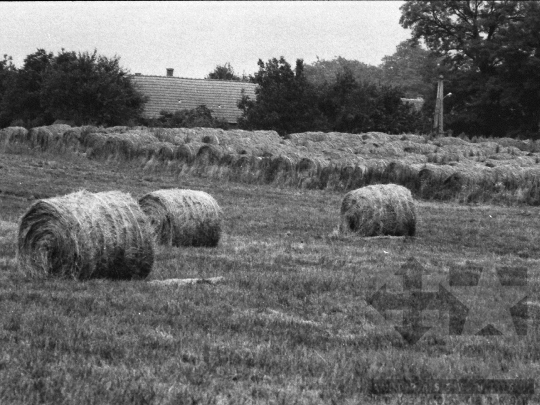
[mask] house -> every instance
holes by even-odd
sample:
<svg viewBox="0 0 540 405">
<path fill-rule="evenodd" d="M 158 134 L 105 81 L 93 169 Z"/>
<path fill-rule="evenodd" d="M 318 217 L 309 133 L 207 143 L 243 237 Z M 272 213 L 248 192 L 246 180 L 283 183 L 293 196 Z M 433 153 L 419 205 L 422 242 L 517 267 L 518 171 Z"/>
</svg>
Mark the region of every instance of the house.
<svg viewBox="0 0 540 405">
<path fill-rule="evenodd" d="M 424 99 L 422 98 L 401 98 L 401 101 L 406 104 L 411 104 L 416 112 L 417 112 L 421 111 L 424 103 Z"/>
<path fill-rule="evenodd" d="M 236 105 L 240 99 L 242 90 L 252 99 L 256 99 L 255 92 L 256 84 L 245 82 L 216 80 L 210 79 L 194 79 L 173 77 L 173 69 L 167 69 L 167 76 L 151 76 L 136 74 L 130 78 L 138 89 L 149 98 L 145 106 L 143 114 L 144 118 L 157 118 L 163 110 L 173 112 L 178 110 L 191 109 L 204 105 L 212 111 L 214 117 L 226 120 L 232 126 L 236 125 L 242 112 Z"/>
</svg>

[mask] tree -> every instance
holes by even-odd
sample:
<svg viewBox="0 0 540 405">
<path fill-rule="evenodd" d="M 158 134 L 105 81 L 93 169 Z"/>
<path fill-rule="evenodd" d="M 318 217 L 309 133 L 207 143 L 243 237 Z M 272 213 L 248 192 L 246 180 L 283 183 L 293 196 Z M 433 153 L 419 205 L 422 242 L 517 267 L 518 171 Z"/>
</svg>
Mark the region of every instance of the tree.
<svg viewBox="0 0 540 405">
<path fill-rule="evenodd" d="M 16 120 L 22 120 L 29 126 L 34 126 L 52 123 L 52 117 L 44 111 L 41 102 L 41 89 L 44 76 L 53 58 L 53 54 L 47 52 L 43 49 L 39 49 L 34 53 L 29 55 L 25 58 L 23 68 L 14 70 L 14 74 L 10 74 L 6 84 L 5 92 L 0 105 L 0 120 L 2 123 L 9 122 Z"/>
<path fill-rule="evenodd" d="M 144 96 L 135 89 L 129 77 L 129 73 L 120 67 L 119 60 L 117 56 L 110 59 L 95 52 L 74 53 L 63 50 L 52 60 L 45 74 L 41 90 L 41 102 L 46 111 L 56 119 L 72 121 L 77 125 L 87 124 L 106 125 L 114 125 L 125 124 L 140 117 L 145 100 Z"/>
<path fill-rule="evenodd" d="M 238 124 L 245 129 L 256 129 L 275 130 L 281 135 L 297 132 L 302 132 L 319 128 L 325 128 L 325 121 L 317 106 L 317 95 L 314 86 L 308 82 L 304 73 L 304 65 L 301 59 L 297 60 L 294 72 L 283 56 L 279 59 L 273 58 L 265 64 L 262 60 L 258 61 L 259 69 L 251 80 L 259 86 L 255 89 L 256 101 L 244 95 L 237 106 L 244 112 Z"/>
<path fill-rule="evenodd" d="M 402 16 L 399 22 L 406 28 L 412 28 L 413 40 L 424 40 L 429 49 L 441 58 L 441 69 L 446 70 L 445 79 L 449 80 L 446 89 L 454 94 L 450 103 L 451 118 L 446 121 L 450 127 L 472 128 L 482 134 L 500 136 L 521 131 L 538 131 L 540 111 L 540 76 L 538 72 L 540 40 L 538 33 L 540 26 L 540 6 L 538 2 L 516 1 L 409 1 L 402 6 Z"/>
<path fill-rule="evenodd" d="M 168 128 L 191 128 L 196 127 L 217 128 L 228 129 L 229 125 L 225 120 L 213 117 L 213 111 L 209 109 L 204 104 L 190 110 L 186 109 L 173 112 L 167 111 L 160 111 L 160 117 L 150 124 L 156 126 Z"/>
<path fill-rule="evenodd" d="M 399 133 L 417 130 L 421 128 L 421 115 L 402 103 L 401 99 L 404 95 L 400 88 L 389 86 L 379 86 L 368 81 L 358 82 L 352 71 L 346 68 L 343 72 L 337 75 L 335 83 L 326 88 L 324 95 L 320 103 L 320 108 L 327 118 L 330 126 L 333 131 L 352 133 L 358 133 L 372 131 L 381 131 L 389 133 Z"/>
<path fill-rule="evenodd" d="M 240 81 L 242 80 L 239 76 L 235 75 L 234 71 L 232 67 L 229 62 L 228 62 L 223 65 L 217 65 L 213 72 L 209 73 L 206 78 L 207 79 L 227 80 L 230 81 Z"/>
<path fill-rule="evenodd" d="M 317 61 L 310 65 L 305 66 L 305 74 L 307 79 L 313 84 L 317 86 L 323 85 L 325 83 L 331 84 L 335 83 L 337 75 L 342 73 L 346 70 L 350 71 L 356 80 L 360 82 L 364 81 L 374 83 L 379 83 L 383 77 L 381 69 L 379 67 L 373 66 L 354 60 L 348 60 L 340 56 L 330 61 L 317 59 Z"/>
<path fill-rule="evenodd" d="M 2 101 L 7 90 L 16 73 L 16 69 L 12 62 L 12 58 L 5 54 L 0 62 L 0 108 L 2 105 Z M 8 126 L 12 120 L 1 109 L 0 114 L 0 128 Z"/>
<path fill-rule="evenodd" d="M 437 61 L 435 56 L 429 51 L 422 48 L 419 44 L 409 41 L 403 41 L 397 46 L 396 51 L 393 55 L 383 57 L 380 67 L 382 71 L 382 81 L 384 84 L 396 87 L 401 87 L 407 98 L 412 98 L 421 97 L 425 99 L 433 90 L 433 85 L 437 80 Z"/>
</svg>

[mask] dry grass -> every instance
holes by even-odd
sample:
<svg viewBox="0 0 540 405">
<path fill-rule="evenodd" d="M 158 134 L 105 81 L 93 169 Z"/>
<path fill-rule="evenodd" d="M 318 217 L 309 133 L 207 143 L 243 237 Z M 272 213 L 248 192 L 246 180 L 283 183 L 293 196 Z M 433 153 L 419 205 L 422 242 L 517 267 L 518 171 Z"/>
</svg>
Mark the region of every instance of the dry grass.
<svg viewBox="0 0 540 405">
<path fill-rule="evenodd" d="M 390 135 L 378 132 L 361 134 L 310 132 L 292 134 L 284 140 L 274 131 L 251 131 L 208 128 L 161 128 L 127 127 L 99 128 L 91 127 L 71 128 L 63 125 L 36 128 L 26 135 L 23 128 L 0 130 L 0 140 L 6 148 L 13 142 L 15 153 L 21 144 L 62 153 L 68 150 L 81 153 L 92 159 L 132 162 L 147 171 L 164 171 L 252 183 L 281 185 L 304 188 L 351 190 L 371 184 L 395 183 L 408 187 L 415 195 L 423 198 L 483 202 L 523 202 L 540 204 L 540 192 L 532 174 L 540 165 L 539 143 L 514 140 L 507 138 L 496 140 L 474 138 L 472 142 L 459 138 L 445 137 L 432 139 L 419 135 Z M 420 164 L 426 164 L 426 170 L 419 169 Z M 489 170 L 500 166 L 505 166 L 501 169 Z"/>
<path fill-rule="evenodd" d="M 38 201 L 32 205 L 20 220 L 17 257 L 19 270 L 25 274 L 33 276 L 42 276 L 51 275 L 79 279 L 102 278 L 120 279 L 145 278 L 151 271 L 154 259 L 154 246 L 151 229 L 145 216 L 131 195 L 116 191 L 97 193 L 81 191 L 72 194 Z"/>
<path fill-rule="evenodd" d="M 416 229 L 416 207 L 411 193 L 407 188 L 394 184 L 376 185 L 364 187 L 347 193 L 342 201 L 339 228 L 339 232 L 344 235 L 348 235 L 352 232 L 360 236 L 378 236 L 382 235 L 399 236 L 414 236 Z"/>
<path fill-rule="evenodd" d="M 171 246 L 199 246 L 214 247 L 218 245 L 221 236 L 222 220 L 222 211 L 217 202 L 213 197 L 203 191 L 174 189 L 158 190 L 147 194 L 140 199 L 139 203 L 143 211 L 148 217 L 153 228 L 156 239 L 159 244 Z"/>
</svg>

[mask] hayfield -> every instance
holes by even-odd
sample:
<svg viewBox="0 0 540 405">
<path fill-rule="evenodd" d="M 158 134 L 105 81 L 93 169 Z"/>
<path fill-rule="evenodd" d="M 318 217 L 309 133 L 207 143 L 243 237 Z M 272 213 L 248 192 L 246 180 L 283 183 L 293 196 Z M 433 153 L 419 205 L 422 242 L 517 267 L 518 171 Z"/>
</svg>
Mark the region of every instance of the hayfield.
<svg viewBox="0 0 540 405">
<path fill-rule="evenodd" d="M 378 395 L 373 382 L 384 378 L 413 383 L 433 379 L 540 379 L 540 352 L 538 318 L 540 248 L 538 244 L 539 215 L 536 170 L 537 143 L 506 140 L 469 142 L 456 138 L 430 139 L 413 135 L 393 137 L 385 134 L 297 134 L 283 141 L 270 132 L 104 128 L 10 129 L 0 131 L 0 404 L 175 404 L 480 403 L 474 395 Z M 180 188 L 206 191 L 216 199 L 223 211 L 222 235 L 217 248 L 158 246 L 155 263 L 146 281 L 38 279 L 17 270 L 16 260 L 18 221 L 35 200 L 69 194 L 83 188 L 92 192 L 119 190 L 137 199 L 157 189 Z M 341 201 L 346 191 L 365 185 L 391 182 L 408 186 L 417 200 L 416 237 L 368 238 L 334 236 L 332 231 L 338 226 Z M 448 312 L 423 311 L 422 324 L 431 327 L 417 343 L 411 345 L 393 328 L 402 323 L 403 311 L 386 311 L 386 318 L 366 302 L 385 283 L 389 291 L 403 291 L 398 270 L 415 258 L 423 267 L 422 289 L 435 292 L 441 283 L 475 313 L 461 335 L 450 335 Z M 468 276 L 503 268 L 528 270 L 527 284 L 517 288 L 490 285 L 482 289 L 451 287 L 449 274 L 463 274 Z M 505 309 L 528 296 L 527 334 L 518 337 Z M 179 286 L 155 285 L 147 281 L 177 278 L 205 278 L 223 277 L 222 282 Z M 486 318 L 506 333 L 501 336 L 473 336 Z M 519 399 L 496 394 L 482 396 L 483 403 L 519 403 Z M 539 402 L 540 396 L 534 393 L 530 402 Z"/>
</svg>

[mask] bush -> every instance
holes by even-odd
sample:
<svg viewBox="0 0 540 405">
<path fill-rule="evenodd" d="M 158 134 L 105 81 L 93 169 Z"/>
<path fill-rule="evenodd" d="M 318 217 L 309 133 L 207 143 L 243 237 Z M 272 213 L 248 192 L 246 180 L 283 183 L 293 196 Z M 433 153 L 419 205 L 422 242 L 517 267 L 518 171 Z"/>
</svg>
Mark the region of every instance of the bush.
<svg viewBox="0 0 540 405">
<path fill-rule="evenodd" d="M 208 109 L 205 105 L 201 105 L 191 110 L 186 109 L 173 112 L 163 110 L 160 113 L 160 117 L 152 120 L 148 120 L 147 125 L 149 126 L 169 128 L 189 128 L 198 127 L 217 128 L 228 129 L 229 125 L 225 120 L 213 117 L 212 114 L 212 110 Z"/>
</svg>

